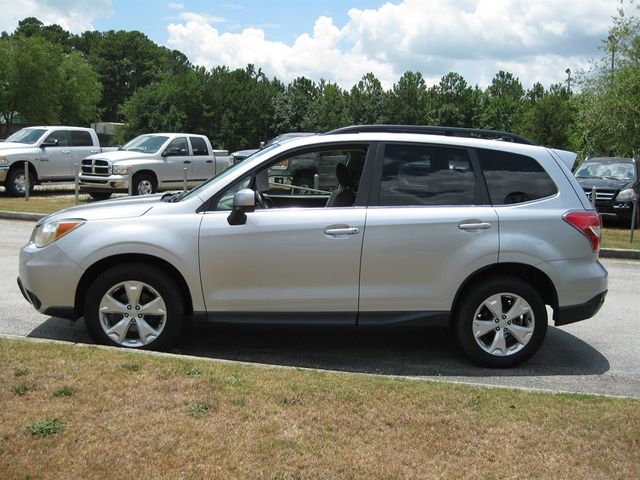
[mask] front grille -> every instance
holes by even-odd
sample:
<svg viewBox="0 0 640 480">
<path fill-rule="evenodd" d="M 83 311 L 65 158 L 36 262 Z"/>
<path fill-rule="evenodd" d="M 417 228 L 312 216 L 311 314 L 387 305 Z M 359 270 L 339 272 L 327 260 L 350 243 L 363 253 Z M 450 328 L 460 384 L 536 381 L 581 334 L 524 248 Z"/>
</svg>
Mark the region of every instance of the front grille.
<svg viewBox="0 0 640 480">
<path fill-rule="evenodd" d="M 85 174 L 103 176 L 107 176 L 111 174 L 111 169 L 110 164 L 107 160 L 95 159 L 84 159 L 82 162 L 82 173 Z"/>
<path fill-rule="evenodd" d="M 604 189 L 602 190 L 596 189 L 596 201 L 600 201 L 605 202 L 612 201 L 615 195 L 616 190 L 608 190 Z M 584 188 L 585 193 L 586 193 L 588 198 L 591 200 L 592 194 L 592 190 L 590 189 Z"/>
</svg>

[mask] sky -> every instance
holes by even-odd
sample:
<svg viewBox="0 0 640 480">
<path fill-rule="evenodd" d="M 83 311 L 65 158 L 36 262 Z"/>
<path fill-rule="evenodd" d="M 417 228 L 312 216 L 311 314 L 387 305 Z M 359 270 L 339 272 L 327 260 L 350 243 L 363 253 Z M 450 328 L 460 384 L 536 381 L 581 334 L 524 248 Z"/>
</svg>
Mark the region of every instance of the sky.
<svg viewBox="0 0 640 480">
<path fill-rule="evenodd" d="M 158 44 L 181 51 L 195 64 L 209 68 L 220 65 L 241 69 L 251 62 L 268 75 L 289 82 L 299 76 L 333 82 L 348 89 L 369 72 L 373 72 L 386 88 L 391 88 L 406 70 L 420 71 L 430 86 L 448 72 L 458 72 L 472 85 L 487 86 L 498 71 L 505 70 L 517 76 L 527 89 L 539 81 L 545 86 L 566 81 L 568 68 L 574 74 L 588 70 L 593 61 L 602 57 L 602 46 L 621 0 L 340 0 L 302 1 L 268 0 L 176 0 L 172 1 L 110 0 L 4 0 L 0 10 L 0 31 L 13 32 L 22 18 L 34 16 L 46 24 L 56 23 L 75 34 L 88 30 L 139 30 Z"/>
</svg>

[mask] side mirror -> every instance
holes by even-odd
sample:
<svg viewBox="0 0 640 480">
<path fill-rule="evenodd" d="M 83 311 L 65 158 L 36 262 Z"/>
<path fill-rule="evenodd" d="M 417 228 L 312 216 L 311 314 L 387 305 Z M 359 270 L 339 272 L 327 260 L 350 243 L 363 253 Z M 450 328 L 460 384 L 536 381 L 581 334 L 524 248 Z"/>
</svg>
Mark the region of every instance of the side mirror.
<svg viewBox="0 0 640 480">
<path fill-rule="evenodd" d="M 162 154 L 163 157 L 171 156 L 175 156 L 180 155 L 180 148 L 178 147 L 169 147 L 171 148 L 167 148 Z"/>
<path fill-rule="evenodd" d="M 50 138 L 46 139 L 41 143 L 40 148 L 51 147 L 56 147 L 60 144 L 59 143 L 57 139 L 48 139 Z"/>
<path fill-rule="evenodd" d="M 247 218 L 246 213 L 255 211 L 255 192 L 250 189 L 242 189 L 235 193 L 233 200 L 233 208 L 227 219 L 230 225 L 242 225 L 246 223 Z"/>
</svg>

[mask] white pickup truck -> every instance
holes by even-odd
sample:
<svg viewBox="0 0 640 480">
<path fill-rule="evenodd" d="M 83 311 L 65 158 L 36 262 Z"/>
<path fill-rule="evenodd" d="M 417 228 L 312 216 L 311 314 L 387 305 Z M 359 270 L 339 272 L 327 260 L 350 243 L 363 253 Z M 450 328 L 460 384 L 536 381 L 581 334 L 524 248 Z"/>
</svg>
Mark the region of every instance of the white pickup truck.
<svg viewBox="0 0 640 480">
<path fill-rule="evenodd" d="M 0 143 L 0 184 L 4 184 L 6 191 L 11 195 L 17 196 L 24 195 L 27 186 L 24 165 L 27 161 L 28 168 L 29 190 L 32 191 L 34 185 L 46 182 L 67 182 L 75 180 L 75 164 L 80 162 L 89 155 L 116 148 L 101 148 L 96 132 L 89 128 L 62 126 L 38 126 L 21 129 Z"/>
<path fill-rule="evenodd" d="M 194 187 L 225 169 L 231 164 L 227 150 L 214 150 L 208 138 L 202 135 L 175 133 L 156 133 L 142 135 L 133 139 L 116 151 L 90 156 L 83 160 L 79 177 L 80 190 L 89 193 L 94 199 L 105 199 L 115 192 L 127 192 L 132 177 L 132 194 L 139 195 L 154 193 L 160 191 L 183 189 L 186 168 L 187 188 Z"/>
</svg>

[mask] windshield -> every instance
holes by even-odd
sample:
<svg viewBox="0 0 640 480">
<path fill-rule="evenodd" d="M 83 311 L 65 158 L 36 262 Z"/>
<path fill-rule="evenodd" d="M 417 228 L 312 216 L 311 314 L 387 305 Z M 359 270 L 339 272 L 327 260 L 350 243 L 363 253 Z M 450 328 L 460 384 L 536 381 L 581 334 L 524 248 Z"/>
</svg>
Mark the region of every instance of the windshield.
<svg viewBox="0 0 640 480">
<path fill-rule="evenodd" d="M 634 165 L 630 162 L 611 161 L 601 162 L 597 162 L 585 162 L 576 170 L 575 175 L 578 178 L 605 178 L 623 181 L 630 181 L 634 180 Z"/>
<path fill-rule="evenodd" d="M 157 135 L 141 135 L 128 142 L 120 148 L 120 150 L 141 152 L 146 153 L 156 153 L 168 139 L 170 137 Z"/>
<path fill-rule="evenodd" d="M 27 144 L 33 144 L 37 142 L 43 135 L 47 130 L 43 129 L 22 129 L 12 135 L 6 139 L 6 142 L 20 143 Z"/>
<path fill-rule="evenodd" d="M 171 200 L 173 201 L 179 201 L 185 199 L 192 198 L 200 190 L 212 182 L 220 180 L 231 174 L 240 166 L 246 166 L 245 161 L 229 166 L 229 167 L 218 174 L 212 177 L 198 186 L 184 194 L 180 194 L 180 196 Z M 251 160 L 262 157 L 263 155 L 267 154 L 272 150 L 280 146 L 280 145 L 274 143 L 268 147 L 266 147 L 252 155 Z"/>
</svg>

